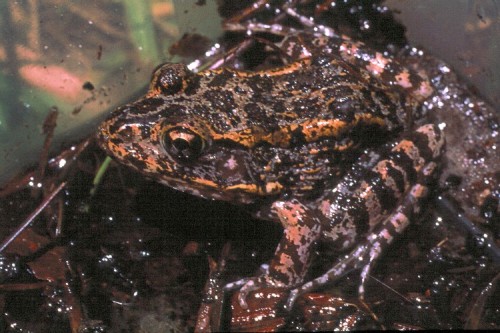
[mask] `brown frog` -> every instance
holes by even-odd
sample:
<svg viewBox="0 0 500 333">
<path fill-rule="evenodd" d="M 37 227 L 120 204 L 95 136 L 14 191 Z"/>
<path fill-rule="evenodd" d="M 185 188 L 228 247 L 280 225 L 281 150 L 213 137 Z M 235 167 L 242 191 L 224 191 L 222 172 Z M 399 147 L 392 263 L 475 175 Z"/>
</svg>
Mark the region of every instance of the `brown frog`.
<svg viewBox="0 0 500 333">
<path fill-rule="evenodd" d="M 294 61 L 280 67 L 253 72 L 224 68 L 193 73 L 184 64 L 166 64 L 158 68 L 154 74 L 148 93 L 141 99 L 118 109 L 100 126 L 98 135 L 101 146 L 118 161 L 170 187 L 205 198 L 221 200 L 251 207 L 257 217 L 279 221 L 284 229 L 284 233 L 265 274 L 231 284 L 227 288 L 241 287 L 239 297 L 242 307 L 249 292 L 263 286 L 293 289 L 285 306 L 291 308 L 297 296 L 338 278 L 352 269 L 361 268 L 363 282 L 381 251 L 406 227 L 428 192 L 428 184 L 435 176 L 444 147 L 444 139 L 440 129 L 432 124 L 426 124 L 420 106 L 434 91 L 426 77 L 402 66 L 394 59 L 346 38 L 313 36 L 307 33 L 298 33 L 284 39 L 279 46 Z M 304 281 L 315 241 L 327 241 L 340 252 L 352 251 L 321 276 L 311 281 Z"/>
</svg>

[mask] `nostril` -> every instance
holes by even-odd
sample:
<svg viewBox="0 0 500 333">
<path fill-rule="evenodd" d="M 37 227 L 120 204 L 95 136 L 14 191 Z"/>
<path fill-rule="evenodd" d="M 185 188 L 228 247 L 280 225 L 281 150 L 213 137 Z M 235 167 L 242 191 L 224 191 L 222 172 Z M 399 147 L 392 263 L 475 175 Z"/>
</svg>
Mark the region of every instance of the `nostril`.
<svg viewBox="0 0 500 333">
<path fill-rule="evenodd" d="M 132 126 L 128 125 L 124 125 L 118 130 L 118 134 L 124 139 L 130 139 L 133 135 L 133 130 Z"/>
</svg>

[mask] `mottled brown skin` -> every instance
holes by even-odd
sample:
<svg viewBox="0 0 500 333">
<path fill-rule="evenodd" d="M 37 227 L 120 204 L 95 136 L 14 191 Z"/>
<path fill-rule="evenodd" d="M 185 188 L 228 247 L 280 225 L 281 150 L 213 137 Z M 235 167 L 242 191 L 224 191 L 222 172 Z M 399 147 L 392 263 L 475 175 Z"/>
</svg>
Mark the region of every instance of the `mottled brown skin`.
<svg viewBox="0 0 500 333">
<path fill-rule="evenodd" d="M 439 129 L 422 121 L 418 105 L 433 93 L 430 84 L 425 78 L 401 66 L 394 60 L 347 39 L 319 37 L 299 34 L 285 39 L 280 46 L 295 61 L 285 66 L 258 72 L 244 72 L 228 68 L 192 73 L 183 64 L 165 64 L 155 72 L 149 91 L 144 98 L 115 110 L 99 129 L 99 141 L 104 149 L 117 160 L 170 187 L 202 197 L 260 206 L 257 216 L 279 220 L 284 227 L 284 235 L 266 274 L 246 281 L 240 292 L 242 305 L 248 292 L 261 286 L 292 288 L 302 285 L 310 260 L 312 245 L 321 238 L 343 250 L 356 247 L 352 254 L 364 258 L 364 277 L 382 248 L 391 241 L 394 234 L 401 232 L 421 198 L 425 197 L 427 181 L 432 177 L 444 143 Z M 321 279 L 294 294 L 302 293 L 342 274 L 335 267 Z"/>
</svg>

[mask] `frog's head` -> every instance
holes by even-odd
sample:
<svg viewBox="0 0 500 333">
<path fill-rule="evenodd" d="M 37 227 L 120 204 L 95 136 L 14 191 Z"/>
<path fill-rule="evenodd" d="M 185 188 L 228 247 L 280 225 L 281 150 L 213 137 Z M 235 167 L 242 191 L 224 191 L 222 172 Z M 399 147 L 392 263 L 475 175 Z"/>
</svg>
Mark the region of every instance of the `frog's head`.
<svg viewBox="0 0 500 333">
<path fill-rule="evenodd" d="M 249 146 L 254 133 L 247 130 L 223 132 L 214 126 L 210 113 L 204 109 L 196 93 L 189 97 L 184 93 L 189 76 L 194 76 L 182 65 L 169 64 L 159 68 L 153 77 L 153 82 L 148 93 L 144 98 L 115 110 L 101 125 L 98 131 L 98 139 L 101 146 L 118 161 L 170 187 L 202 197 L 242 203 L 251 203 L 259 196 L 279 193 L 279 185 L 258 183 L 258 168 L 252 158 Z"/>
</svg>

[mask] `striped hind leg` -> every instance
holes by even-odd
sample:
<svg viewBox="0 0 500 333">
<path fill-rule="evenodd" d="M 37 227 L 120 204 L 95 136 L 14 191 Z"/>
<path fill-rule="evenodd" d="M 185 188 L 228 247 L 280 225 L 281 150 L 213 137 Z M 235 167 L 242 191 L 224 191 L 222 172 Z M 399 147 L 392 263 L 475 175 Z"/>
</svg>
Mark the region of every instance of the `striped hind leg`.
<svg viewBox="0 0 500 333">
<path fill-rule="evenodd" d="M 371 234 L 342 260 L 337 263 L 323 275 L 315 279 L 304 284 L 298 288 L 291 291 L 285 307 L 291 309 L 296 299 L 302 294 L 316 290 L 332 282 L 337 280 L 346 274 L 357 269 L 361 269 L 360 277 L 361 281 L 358 290 L 360 299 L 364 299 L 365 283 L 376 261 L 380 256 L 384 248 L 391 244 L 394 239 L 403 232 L 410 222 L 411 217 L 415 212 L 416 207 L 419 207 L 421 201 L 426 197 L 428 190 L 426 186 L 417 183 L 412 189 L 405 199 L 402 205 L 399 206 L 395 214 L 386 220 L 381 226 L 378 231 Z"/>
<path fill-rule="evenodd" d="M 322 199 L 329 202 L 329 209 L 322 213 L 330 219 L 330 223 L 324 223 L 323 232 L 336 242 L 343 241 L 347 246 L 355 244 L 355 248 L 321 276 L 292 290 L 285 306 L 287 309 L 291 309 L 297 297 L 305 293 L 310 292 L 337 280 L 352 270 L 361 269 L 361 282 L 359 288 L 359 296 L 363 299 L 365 282 L 376 261 L 396 236 L 404 231 L 428 194 L 427 184 L 433 177 L 437 165 L 436 161 L 441 156 L 444 140 L 438 128 L 432 125 L 424 125 L 395 144 L 391 151 L 365 174 L 371 176 L 354 185 L 352 175 L 347 175 L 346 180 L 340 183 L 330 196 Z M 369 230 L 364 238 L 358 239 L 363 230 Z M 389 212 L 391 203 L 397 202 L 396 206 Z M 346 203 L 350 203 L 351 207 L 346 209 Z"/>
</svg>

